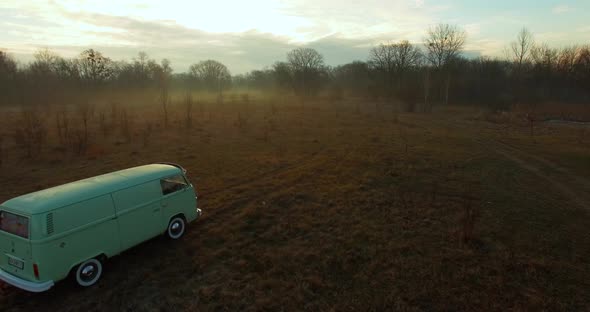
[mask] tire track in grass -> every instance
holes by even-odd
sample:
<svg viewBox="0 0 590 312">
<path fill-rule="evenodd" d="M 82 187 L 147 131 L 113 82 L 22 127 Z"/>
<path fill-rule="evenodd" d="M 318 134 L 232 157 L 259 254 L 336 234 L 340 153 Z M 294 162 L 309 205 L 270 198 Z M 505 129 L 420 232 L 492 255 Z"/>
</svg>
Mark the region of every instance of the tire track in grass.
<svg viewBox="0 0 590 312">
<path fill-rule="evenodd" d="M 550 184 L 572 202 L 582 209 L 590 209 L 590 195 L 586 192 L 582 192 L 579 185 L 576 187 L 571 184 L 571 179 L 568 183 L 558 180 L 556 176 L 548 174 L 539 163 L 541 163 L 553 170 L 570 175 L 568 170 L 562 167 L 562 170 L 556 169 L 558 167 L 552 166 L 550 162 L 546 161 L 538 156 L 531 155 L 525 152 L 509 146 L 493 139 L 489 139 L 485 141 L 481 139 L 475 139 L 476 142 L 497 153 L 516 164 L 520 167 L 532 173 Z M 571 175 L 570 178 L 575 177 L 575 175 Z"/>
<path fill-rule="evenodd" d="M 207 192 L 201 193 L 200 196 L 209 196 L 224 192 L 230 191 L 241 186 L 244 186 L 264 179 L 270 177 L 278 175 L 282 173 L 296 168 L 302 166 L 311 161 L 315 158 L 327 148 L 323 147 L 318 150 L 312 153 L 308 156 L 304 156 L 299 159 L 293 163 L 288 165 L 273 169 L 263 173 L 255 178 L 249 178 L 238 181 L 227 185 L 225 187 Z"/>
<path fill-rule="evenodd" d="M 569 178 L 574 180 L 583 187 L 590 193 L 590 180 L 576 174 L 569 169 L 537 155 L 532 154 L 512 145 L 497 139 L 497 143 L 516 153 L 523 155 L 526 157 L 533 159 L 542 164 L 560 173 L 568 176 Z"/>
<path fill-rule="evenodd" d="M 257 178 L 239 182 L 222 189 L 205 194 L 208 196 L 221 194 L 224 192 L 230 192 L 240 187 L 248 186 L 243 195 L 232 196 L 225 202 L 220 205 L 219 201 L 211 206 L 210 213 L 206 212 L 199 228 L 205 229 L 209 226 L 226 220 L 227 214 L 231 212 L 236 212 L 253 203 L 261 201 L 284 188 L 293 186 L 307 178 L 311 175 L 317 174 L 317 169 L 322 168 L 332 171 L 341 171 L 343 163 L 350 159 L 352 155 L 358 152 L 361 148 L 360 146 L 354 146 L 346 145 L 341 148 L 329 148 L 323 147 L 319 150 L 315 152 L 309 157 L 305 157 L 294 164 L 285 167 L 272 170 Z M 343 154 L 341 150 L 345 151 Z"/>
<path fill-rule="evenodd" d="M 562 166 L 548 160 L 540 156 L 532 154 L 514 146 L 497 139 L 490 137 L 481 137 L 482 133 L 480 131 L 473 139 L 476 143 L 482 146 L 486 149 L 491 150 L 509 160 L 547 182 L 551 185 L 577 206 L 583 209 L 590 209 L 590 182 L 589 180 L 574 173 L 570 170 Z M 464 123 L 455 121 L 454 126 L 467 131 L 471 128 Z"/>
<path fill-rule="evenodd" d="M 206 210 L 203 219 L 199 228 L 205 228 L 211 225 L 227 219 L 227 213 L 236 212 L 249 205 L 270 196 L 270 195 L 283 188 L 295 185 L 308 176 L 315 173 L 314 169 L 325 165 L 330 162 L 331 158 L 317 159 L 326 153 L 318 151 L 311 156 L 303 159 L 287 167 L 279 168 L 268 172 L 261 176 L 238 183 L 233 184 L 220 190 L 206 194 L 206 196 L 219 195 L 225 192 L 229 193 L 237 188 L 247 186 L 247 189 L 242 194 L 230 196 L 227 200 L 220 203 L 221 198 L 208 198 L 208 200 L 218 200 L 211 205 L 212 210 Z M 325 151 L 325 148 L 320 151 Z"/>
</svg>

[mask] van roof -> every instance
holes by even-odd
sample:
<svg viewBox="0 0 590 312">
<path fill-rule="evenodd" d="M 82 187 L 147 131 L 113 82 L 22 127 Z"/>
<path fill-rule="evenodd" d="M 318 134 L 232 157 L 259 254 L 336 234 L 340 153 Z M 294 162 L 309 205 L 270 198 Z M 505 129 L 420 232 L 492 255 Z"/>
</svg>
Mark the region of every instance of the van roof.
<svg viewBox="0 0 590 312">
<path fill-rule="evenodd" d="M 1 206 L 26 214 L 36 214 L 41 213 L 116 191 L 122 189 L 170 175 L 182 173 L 181 167 L 169 164 L 150 164 L 117 171 L 69 183 L 34 192 L 16 197 L 4 202 Z"/>
</svg>

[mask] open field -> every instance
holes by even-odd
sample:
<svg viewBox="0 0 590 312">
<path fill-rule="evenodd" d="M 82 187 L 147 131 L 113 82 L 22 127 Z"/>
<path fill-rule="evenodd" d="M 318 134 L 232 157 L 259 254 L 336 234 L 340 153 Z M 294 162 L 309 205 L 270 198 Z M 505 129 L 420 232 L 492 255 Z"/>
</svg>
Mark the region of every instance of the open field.
<svg viewBox="0 0 590 312">
<path fill-rule="evenodd" d="M 169 108 L 169 123 L 165 127 L 160 106 L 112 101 L 94 105 L 88 115 L 88 135 L 82 149 L 76 143 L 83 125 L 80 108 L 68 108 L 70 138 L 60 140 L 56 120 L 63 108 L 53 107 L 30 113 L 38 117 L 46 135 L 40 150 L 15 145 L 14 130 L 24 126 L 20 111 L 2 110 L 0 202 L 21 194 L 110 171 L 157 161 L 177 162 L 187 168 L 199 194 L 199 205 L 205 215 L 190 227 L 183 241 L 172 243 L 163 238 L 156 238 L 107 261 L 105 275 L 96 287 L 83 290 L 63 281 L 47 293 L 33 294 L 0 284 L 0 311 L 49 310 L 80 311 L 109 310 L 121 311 L 218 310 L 242 311 L 269 310 L 399 311 L 516 310 L 581 311 L 590 305 L 590 127 L 535 123 L 532 137 L 529 124 L 518 117 L 493 122 L 478 110 L 461 107 L 436 108 L 432 113 L 396 113 L 388 103 L 329 99 L 302 104 L 286 100 L 238 96 L 220 103 L 195 99 L 190 126 L 181 99 Z"/>
</svg>

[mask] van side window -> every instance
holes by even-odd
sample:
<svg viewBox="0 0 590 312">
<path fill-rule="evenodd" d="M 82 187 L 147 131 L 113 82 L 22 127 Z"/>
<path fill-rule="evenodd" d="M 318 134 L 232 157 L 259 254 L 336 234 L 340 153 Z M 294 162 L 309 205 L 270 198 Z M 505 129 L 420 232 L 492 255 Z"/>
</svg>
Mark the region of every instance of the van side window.
<svg viewBox="0 0 590 312">
<path fill-rule="evenodd" d="M 25 238 L 29 238 L 29 218 L 21 216 L 4 211 L 0 211 L 0 230 L 6 232 Z"/>
<path fill-rule="evenodd" d="M 187 186 L 187 182 L 186 181 L 182 175 L 178 175 L 160 180 L 163 195 L 171 194 L 172 193 L 183 189 Z"/>
</svg>

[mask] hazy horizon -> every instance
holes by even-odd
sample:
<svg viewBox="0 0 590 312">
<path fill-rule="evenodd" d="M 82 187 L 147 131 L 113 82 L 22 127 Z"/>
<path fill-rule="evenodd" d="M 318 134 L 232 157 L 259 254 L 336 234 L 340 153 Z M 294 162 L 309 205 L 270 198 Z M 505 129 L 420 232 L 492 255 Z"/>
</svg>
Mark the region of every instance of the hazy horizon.
<svg viewBox="0 0 590 312">
<path fill-rule="evenodd" d="M 153 59 L 169 58 L 176 73 L 186 72 L 190 65 L 204 59 L 215 59 L 227 65 L 233 75 L 263 68 L 283 59 L 288 51 L 301 46 L 311 47 L 323 54 L 328 65 L 336 65 L 358 60 L 367 60 L 369 48 L 379 43 L 406 39 L 417 44 L 421 43 L 428 28 L 438 23 L 456 24 L 467 32 L 466 54 L 472 56 L 482 55 L 502 57 L 504 50 L 522 27 L 527 27 L 534 35 L 536 40 L 557 47 L 586 43 L 590 35 L 590 28 L 584 20 L 584 12 L 590 11 L 590 3 L 579 1 L 499 1 L 485 4 L 462 0 L 373 1 L 354 3 L 342 3 L 333 0 L 309 1 L 280 1 L 257 0 L 248 2 L 222 1 L 207 4 L 200 1 L 169 1 L 164 4 L 154 1 L 104 1 L 98 4 L 88 1 L 63 1 L 14 3 L 0 0 L 0 26 L 7 31 L 0 34 L 0 47 L 23 63 L 30 61 L 34 52 L 41 48 L 49 48 L 64 57 L 74 57 L 87 48 L 95 48 L 111 58 L 130 60 L 143 50 Z"/>
</svg>

